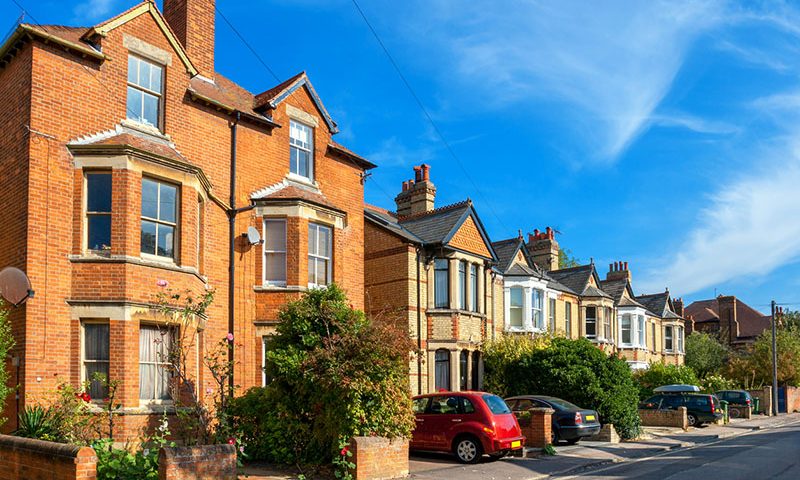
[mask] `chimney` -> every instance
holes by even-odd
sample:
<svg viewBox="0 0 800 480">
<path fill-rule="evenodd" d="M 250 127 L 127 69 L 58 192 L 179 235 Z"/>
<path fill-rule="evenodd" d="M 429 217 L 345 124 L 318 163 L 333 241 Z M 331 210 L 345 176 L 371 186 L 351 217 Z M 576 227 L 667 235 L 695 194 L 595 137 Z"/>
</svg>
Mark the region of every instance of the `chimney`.
<svg viewBox="0 0 800 480">
<path fill-rule="evenodd" d="M 729 345 L 739 338 L 739 325 L 737 317 L 737 301 L 735 296 L 723 296 L 721 295 L 717 297 L 718 305 L 718 313 L 720 321 L 720 340 Z"/>
<path fill-rule="evenodd" d="M 202 76 L 213 79 L 214 75 L 215 18 L 215 0 L 163 0 L 163 15 L 178 39 L 185 49 L 189 58 Z"/>
<path fill-rule="evenodd" d="M 559 245 L 555 238 L 555 231 L 547 226 L 545 232 L 541 232 L 536 228 L 532 234 L 528 233 L 528 242 L 527 246 L 532 255 L 534 262 L 546 271 L 558 270 L 559 266 Z"/>
<path fill-rule="evenodd" d="M 683 298 L 676 298 L 674 299 L 673 300 L 673 307 L 676 314 L 682 317 L 684 316 L 684 303 L 682 299 Z"/>
<path fill-rule="evenodd" d="M 629 282 L 632 281 L 632 276 L 630 271 L 628 268 L 628 262 L 619 261 L 609 264 L 609 271 L 606 276 L 606 280 L 608 281 L 612 280 L 627 279 Z"/>
<path fill-rule="evenodd" d="M 413 180 L 403 182 L 402 187 L 402 192 L 395 197 L 398 216 L 403 217 L 426 212 L 433 210 L 436 191 L 435 185 L 430 180 L 430 166 L 426 164 L 413 167 L 415 176 Z"/>
</svg>

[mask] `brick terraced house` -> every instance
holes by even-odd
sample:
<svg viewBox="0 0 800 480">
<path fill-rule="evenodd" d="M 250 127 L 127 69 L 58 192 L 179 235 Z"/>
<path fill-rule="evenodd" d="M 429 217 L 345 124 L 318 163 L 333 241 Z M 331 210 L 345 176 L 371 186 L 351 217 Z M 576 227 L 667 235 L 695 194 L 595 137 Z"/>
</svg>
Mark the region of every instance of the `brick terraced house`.
<svg viewBox="0 0 800 480">
<path fill-rule="evenodd" d="M 214 0 L 164 0 L 164 13 L 148 0 L 94 27 L 20 24 L 0 49 L 0 120 L 2 127 L 0 170 L 0 266 L 16 266 L 28 274 L 37 295 L 9 315 L 16 343 L 9 363 L 13 384 L 20 384 L 18 399 L 9 398 L 2 415 L 11 419 L 4 428 L 14 430 L 16 413 L 64 380 L 76 385 L 98 371 L 122 382 L 118 396 L 123 406 L 117 438 L 136 436 L 141 429 L 154 424 L 160 411 L 171 409 L 168 371 L 155 346 L 168 344 L 175 335 L 153 309 L 156 292 L 167 290 L 202 292 L 213 287 L 217 297 L 205 316 L 189 327 L 200 332 L 189 358 L 194 387 L 201 395 L 214 384 L 201 362 L 203 350 L 233 332 L 235 341 L 235 383 L 244 388 L 263 384 L 264 341 L 275 326 L 278 309 L 307 289 L 335 282 L 344 288 L 356 308 L 364 307 L 364 173 L 374 165 L 332 140 L 337 127 L 304 72 L 254 95 L 214 71 Z M 473 244 L 477 217 L 470 216 L 470 226 L 447 243 L 476 253 L 448 253 L 456 270 L 455 257 L 468 259 L 489 279 L 485 263 L 492 258 L 491 250 Z M 464 311 L 464 345 L 478 345 L 486 316 Z M 250 226 L 260 234 L 262 245 L 243 236 Z M 93 384 L 91 393 L 102 399 L 102 386 Z"/>
<path fill-rule="evenodd" d="M 407 330 L 422 354 L 410 362 L 410 381 L 412 393 L 426 393 L 442 389 L 456 391 L 482 388 L 482 370 L 481 347 L 483 342 L 503 333 L 502 278 L 493 267 L 497 257 L 474 207 L 470 200 L 434 209 L 436 189 L 430 178 L 429 165 L 414 166 L 415 178 L 403 183 L 402 191 L 396 198 L 397 212 L 392 212 L 369 205 L 365 210 L 365 300 L 367 313 L 376 318 L 394 321 Z"/>
<path fill-rule="evenodd" d="M 673 300 L 668 290 L 664 292 L 655 294 L 638 295 L 635 300 L 646 307 L 648 316 L 647 321 L 651 330 L 652 345 L 651 350 L 653 355 L 649 362 L 661 361 L 667 364 L 684 365 L 685 350 L 686 320 L 679 314 L 682 310 L 680 303 Z"/>
</svg>

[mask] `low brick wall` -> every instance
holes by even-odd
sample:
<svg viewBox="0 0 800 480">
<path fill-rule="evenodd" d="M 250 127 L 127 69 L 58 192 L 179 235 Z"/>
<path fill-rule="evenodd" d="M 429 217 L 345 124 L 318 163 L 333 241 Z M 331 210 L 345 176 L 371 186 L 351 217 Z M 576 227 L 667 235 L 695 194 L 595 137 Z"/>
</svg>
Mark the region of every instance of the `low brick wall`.
<svg viewBox="0 0 800 480">
<path fill-rule="evenodd" d="M 408 439 L 398 438 L 391 439 L 383 437 L 353 437 L 350 442 L 350 449 L 353 454 L 350 461 L 356 465 L 352 472 L 355 480 L 380 480 L 404 477 L 409 474 L 409 448 Z"/>
<path fill-rule="evenodd" d="M 91 448 L 5 435 L 0 435 L 0 480 L 93 480 L 97 478 L 96 469 L 97 457 L 95 451 Z"/>
<path fill-rule="evenodd" d="M 760 413 L 771 417 L 771 403 L 772 393 L 770 385 L 763 388 L 756 390 L 747 390 L 753 398 L 758 398 L 760 403 L 759 407 L 759 411 L 753 413 Z"/>
<path fill-rule="evenodd" d="M 613 424 L 603 424 L 600 431 L 598 434 L 586 438 L 586 440 L 591 441 L 605 442 L 612 443 L 620 443 L 620 438 L 615 429 Z"/>
<path fill-rule="evenodd" d="M 639 414 L 641 421 L 641 425 L 646 426 L 653 426 L 676 427 L 688 430 L 688 426 L 687 411 L 685 407 L 679 407 L 675 410 L 650 410 L 640 409 Z"/>
<path fill-rule="evenodd" d="M 159 480 L 236 480 L 238 475 L 237 468 L 236 446 L 225 444 L 223 445 L 213 445 L 182 447 L 162 447 L 159 452 Z"/>
<path fill-rule="evenodd" d="M 797 387 L 793 387 L 787 386 L 785 389 L 786 395 L 786 399 L 787 413 L 790 413 L 800 411 L 800 391 Z"/>
<path fill-rule="evenodd" d="M 729 414 L 729 418 L 747 419 L 751 419 L 752 415 L 752 407 L 742 406 L 733 406 L 729 405 L 728 410 Z"/>
<path fill-rule="evenodd" d="M 523 434 L 526 438 L 525 445 L 529 447 L 542 448 L 551 443 L 552 417 L 554 410 L 547 408 L 531 408 L 528 411 L 518 415 L 518 420 Z"/>
</svg>

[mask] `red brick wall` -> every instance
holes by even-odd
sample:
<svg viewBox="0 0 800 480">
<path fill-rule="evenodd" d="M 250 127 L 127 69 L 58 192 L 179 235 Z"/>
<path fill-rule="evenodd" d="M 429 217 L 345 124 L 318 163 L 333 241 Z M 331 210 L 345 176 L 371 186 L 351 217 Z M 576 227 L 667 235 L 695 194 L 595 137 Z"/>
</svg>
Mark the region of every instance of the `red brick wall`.
<svg viewBox="0 0 800 480">
<path fill-rule="evenodd" d="M 526 438 L 525 445 L 529 447 L 542 448 L 551 443 L 552 423 L 552 415 L 554 411 L 548 408 L 533 408 L 528 410 L 525 415 L 520 415 L 519 421 L 522 433 Z"/>
<path fill-rule="evenodd" d="M 162 447 L 159 452 L 159 480 L 237 480 L 237 463 L 235 445 L 215 445 L 184 447 Z"/>
<path fill-rule="evenodd" d="M 92 480 L 96 478 L 96 466 L 97 458 L 94 450 L 89 447 L 82 447 L 4 435 L 0 435 L 0 480 Z"/>
<path fill-rule="evenodd" d="M 409 449 L 408 440 L 399 438 L 391 439 L 380 437 L 355 437 L 351 440 L 350 447 L 353 454 L 351 461 L 356 465 L 353 474 L 355 480 L 374 480 L 393 479 L 407 476 L 409 472 Z"/>
<path fill-rule="evenodd" d="M 688 421 L 685 407 L 679 407 L 675 410 L 639 410 L 639 414 L 642 426 L 656 426 L 677 427 L 686 430 L 688 429 Z"/>
<path fill-rule="evenodd" d="M 790 413 L 800 411 L 800 388 L 787 386 L 785 387 L 787 412 Z"/>
<path fill-rule="evenodd" d="M 108 61 L 85 60 L 51 44 L 28 43 L 0 73 L 0 92 L 6 93 L 0 115 L 4 131 L 0 167 L 0 221 L 5 226 L 0 233 L 0 266 L 15 265 L 27 271 L 37 295 L 25 306 L 12 312 L 12 323 L 21 361 L 22 406 L 52 390 L 61 379 L 77 383 L 80 378 L 80 325 L 71 315 L 71 304 L 103 301 L 114 305 L 151 303 L 159 289 L 155 282 L 163 278 L 174 290 L 201 290 L 205 280 L 217 292 L 203 332 L 207 346 L 214 345 L 228 333 L 228 220 L 223 208 L 209 200 L 203 208 L 201 278 L 186 270 L 196 268 L 197 191 L 187 183 L 181 187 L 180 230 L 177 264 L 182 270 L 156 268 L 124 259 L 139 256 L 141 172 L 124 167 L 113 170 L 112 254 L 120 256 L 114 262 L 80 259 L 82 242 L 83 175 L 65 145 L 78 138 L 112 129 L 126 117 L 127 48 L 122 44 L 125 33 L 172 54 L 172 64 L 165 69 L 164 130 L 187 161 L 203 169 L 217 197 L 228 201 L 230 179 L 231 117 L 215 109 L 204 107 L 188 99 L 189 74 L 150 14 L 142 15 L 109 32 L 100 42 Z M 236 207 L 248 205 L 250 193 L 281 181 L 289 171 L 289 119 L 285 110 L 288 104 L 320 118 L 315 131 L 315 178 L 328 201 L 346 213 L 345 227 L 334 231 L 333 279 L 346 290 L 354 307 L 363 308 L 364 273 L 363 256 L 363 188 L 358 167 L 326 153 L 332 137 L 306 90 L 302 87 L 283 101 L 271 115 L 282 127 L 272 131 L 242 121 L 238 126 Z M 235 284 L 237 382 L 243 389 L 260 384 L 261 343 L 254 322 L 276 319 L 277 309 L 300 294 L 288 291 L 258 292 L 253 288 L 261 282 L 261 248 L 237 246 Z M 111 375 L 122 380 L 121 399 L 125 408 L 138 409 L 138 324 L 146 315 L 124 321 L 113 318 Z M 299 285 L 307 283 L 305 221 L 290 219 L 289 226 L 296 233 L 297 244 L 290 246 L 289 269 Z M 252 211 L 238 215 L 235 232 L 243 233 L 249 225 L 260 226 L 260 219 Z M 201 375 L 200 391 L 213 386 L 209 375 Z M 28 136 L 24 125 L 48 136 Z M 9 409 L 5 415 L 13 419 L 17 413 Z"/>
</svg>

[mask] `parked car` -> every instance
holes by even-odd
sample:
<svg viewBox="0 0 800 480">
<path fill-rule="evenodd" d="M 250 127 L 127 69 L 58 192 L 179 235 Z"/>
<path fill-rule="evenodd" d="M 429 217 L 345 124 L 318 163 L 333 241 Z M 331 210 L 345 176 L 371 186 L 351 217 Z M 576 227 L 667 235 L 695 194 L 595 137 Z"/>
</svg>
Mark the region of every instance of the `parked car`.
<svg viewBox="0 0 800 480">
<path fill-rule="evenodd" d="M 452 452 L 461 463 L 477 463 L 484 453 L 496 458 L 501 458 L 511 451 L 523 448 L 525 440 L 515 416 L 501 398 L 493 394 L 482 392 L 441 392 L 414 397 L 412 402 L 416 423 L 410 443 L 411 450 Z"/>
<path fill-rule="evenodd" d="M 638 404 L 640 409 L 669 410 L 673 410 L 682 407 L 687 407 L 687 414 L 688 426 L 700 427 L 703 423 L 714 422 L 723 416 L 719 399 L 715 395 L 696 393 L 700 388 L 694 387 L 689 391 L 682 391 L 676 388 L 672 389 L 660 387 L 654 391 L 662 391 Z M 666 386 L 669 387 L 679 387 L 677 386 Z"/>
<path fill-rule="evenodd" d="M 714 393 L 718 398 L 729 403 L 729 416 L 732 418 L 737 418 L 741 416 L 741 409 L 753 407 L 753 399 L 750 393 L 744 390 L 724 390 Z"/>
<path fill-rule="evenodd" d="M 562 439 L 570 444 L 574 444 L 584 437 L 595 435 L 600 431 L 601 426 L 599 420 L 599 416 L 596 411 L 582 408 L 562 399 L 550 396 L 530 395 L 525 395 L 506 398 L 506 402 L 514 413 L 527 411 L 531 408 L 541 407 L 550 408 L 555 411 L 552 416 L 551 443 L 556 444 Z"/>
</svg>

